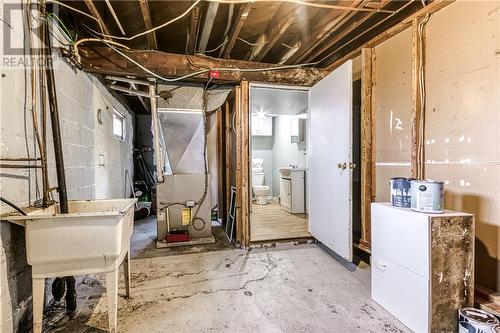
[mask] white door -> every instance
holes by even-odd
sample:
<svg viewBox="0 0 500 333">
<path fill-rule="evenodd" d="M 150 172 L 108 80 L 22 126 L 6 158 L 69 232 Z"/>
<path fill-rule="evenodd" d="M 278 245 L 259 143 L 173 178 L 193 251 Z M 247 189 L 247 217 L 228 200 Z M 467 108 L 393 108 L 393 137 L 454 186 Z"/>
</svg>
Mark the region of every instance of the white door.
<svg viewBox="0 0 500 333">
<path fill-rule="evenodd" d="M 319 241 L 347 260 L 352 261 L 352 211 L 351 206 L 352 180 L 352 170 L 350 166 L 352 159 L 352 61 L 348 61 L 312 87 L 309 94 L 309 168 L 310 188 L 309 228 L 310 233 Z"/>
</svg>

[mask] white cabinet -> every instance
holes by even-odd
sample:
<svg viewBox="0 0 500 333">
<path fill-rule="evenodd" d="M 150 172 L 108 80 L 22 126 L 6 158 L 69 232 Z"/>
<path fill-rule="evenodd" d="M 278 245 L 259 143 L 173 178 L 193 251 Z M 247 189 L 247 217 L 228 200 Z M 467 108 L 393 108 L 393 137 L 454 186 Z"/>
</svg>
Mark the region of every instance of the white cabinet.
<svg viewBox="0 0 500 333">
<path fill-rule="evenodd" d="M 252 115 L 252 120 L 251 124 L 252 130 L 252 135 L 255 136 L 272 136 L 272 118 L 270 117 L 264 116 L 264 117 L 256 115 Z"/>
<path fill-rule="evenodd" d="M 414 332 L 426 332 L 457 331 L 457 312 L 459 308 L 473 305 L 474 247 L 474 216 L 469 214 L 448 211 L 443 214 L 430 214 L 415 212 L 409 209 L 393 207 L 388 203 L 373 203 L 371 207 L 372 239 L 372 271 L 371 275 L 372 287 L 372 299 L 385 308 Z"/>
<path fill-rule="evenodd" d="M 303 169 L 289 169 L 284 173 L 288 174 L 286 176 L 281 173 L 280 178 L 280 203 L 281 207 L 291 213 L 305 213 L 305 173 Z"/>
</svg>

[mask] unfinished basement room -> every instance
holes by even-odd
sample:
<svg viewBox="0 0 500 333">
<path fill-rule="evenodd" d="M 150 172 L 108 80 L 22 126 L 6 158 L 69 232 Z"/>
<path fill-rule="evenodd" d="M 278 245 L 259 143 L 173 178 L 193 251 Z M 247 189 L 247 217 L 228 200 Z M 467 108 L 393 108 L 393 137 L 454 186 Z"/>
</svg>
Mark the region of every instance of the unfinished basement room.
<svg viewBox="0 0 500 333">
<path fill-rule="evenodd" d="M 118 332 L 357 333 L 500 333 L 500 0 L 1 0 L 0 137 L 0 333 Z"/>
</svg>

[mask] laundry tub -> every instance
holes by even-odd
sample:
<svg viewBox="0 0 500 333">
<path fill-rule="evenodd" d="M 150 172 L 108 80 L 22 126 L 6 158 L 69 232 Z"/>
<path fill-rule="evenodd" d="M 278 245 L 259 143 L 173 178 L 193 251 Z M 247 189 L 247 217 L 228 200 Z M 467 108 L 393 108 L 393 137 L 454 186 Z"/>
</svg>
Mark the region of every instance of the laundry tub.
<svg viewBox="0 0 500 333">
<path fill-rule="evenodd" d="M 130 239 L 133 231 L 135 199 L 113 199 L 111 200 L 96 200 L 74 201 L 68 201 L 69 214 L 60 214 L 59 205 L 33 211 L 26 216 L 7 217 L 9 221 L 25 227 L 25 233 L 27 260 L 32 267 L 33 291 L 33 333 L 39 333 L 42 329 L 42 323 L 44 299 L 44 278 L 69 276 L 104 272 L 106 275 L 109 327 L 110 332 L 115 332 L 117 323 L 118 271 L 120 264 L 124 262 L 126 294 L 130 296 Z"/>
</svg>

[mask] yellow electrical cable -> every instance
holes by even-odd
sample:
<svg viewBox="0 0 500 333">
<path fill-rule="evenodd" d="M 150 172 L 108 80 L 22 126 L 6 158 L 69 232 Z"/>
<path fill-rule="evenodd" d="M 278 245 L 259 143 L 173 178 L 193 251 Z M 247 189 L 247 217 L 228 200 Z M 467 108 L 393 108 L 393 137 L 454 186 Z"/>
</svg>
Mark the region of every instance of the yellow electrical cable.
<svg viewBox="0 0 500 333">
<path fill-rule="evenodd" d="M 365 8 L 352 7 L 348 6 L 337 5 L 325 4 L 309 2 L 301 0 L 204 0 L 210 2 L 214 2 L 228 4 L 239 4 L 253 2 L 251 3 L 258 2 L 287 2 L 294 3 L 306 6 L 329 9 L 348 10 L 354 11 L 375 12 L 379 12 L 388 13 L 392 14 L 395 11 L 381 9 Z"/>
</svg>

